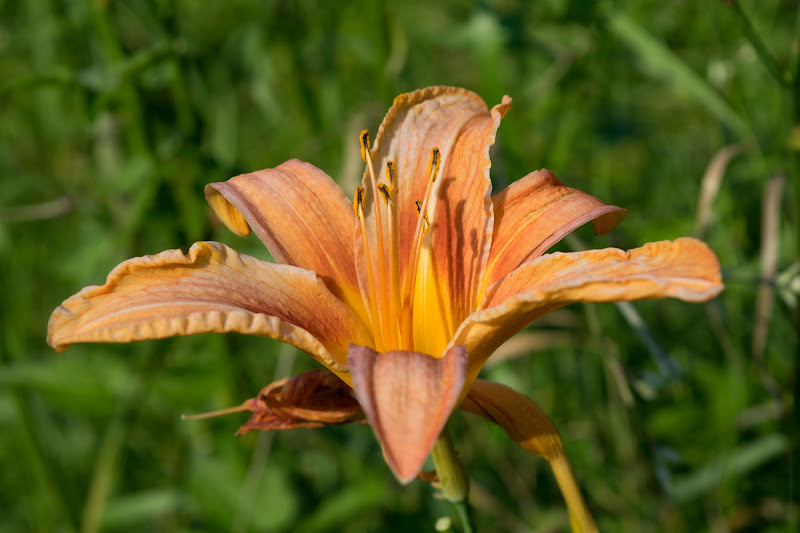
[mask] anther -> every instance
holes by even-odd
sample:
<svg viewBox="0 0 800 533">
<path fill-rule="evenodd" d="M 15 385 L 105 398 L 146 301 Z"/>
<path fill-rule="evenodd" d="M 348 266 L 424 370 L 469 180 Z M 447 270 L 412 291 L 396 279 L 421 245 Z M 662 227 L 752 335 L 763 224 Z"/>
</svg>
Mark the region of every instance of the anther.
<svg viewBox="0 0 800 533">
<path fill-rule="evenodd" d="M 386 166 L 387 166 L 386 173 L 387 180 L 392 188 L 394 188 L 395 180 L 395 174 L 396 170 L 392 161 L 387 161 Z"/>
<path fill-rule="evenodd" d="M 363 206 L 363 202 L 364 188 L 359 186 L 357 187 L 354 195 L 353 206 L 356 218 L 360 218 L 360 212 Z"/>
<path fill-rule="evenodd" d="M 360 133 L 360 142 L 361 156 L 366 163 L 367 159 L 367 154 L 369 151 L 369 146 L 370 142 L 369 135 L 369 131 L 366 129 Z"/>
<path fill-rule="evenodd" d="M 430 181 L 434 183 L 437 178 L 438 173 L 441 160 L 440 156 L 440 152 L 437 146 L 432 149 L 429 171 Z"/>
<path fill-rule="evenodd" d="M 428 217 L 426 212 L 422 217 L 423 224 L 422 225 L 422 233 L 425 234 L 430 230 L 430 226 Z M 421 202 L 417 200 L 415 203 L 418 215 L 422 214 L 422 207 Z"/>
<path fill-rule="evenodd" d="M 380 184 L 379 186 L 378 184 L 378 190 L 382 193 L 385 203 L 386 201 L 387 206 L 392 202 L 391 193 L 389 187 L 385 184 Z"/>
</svg>

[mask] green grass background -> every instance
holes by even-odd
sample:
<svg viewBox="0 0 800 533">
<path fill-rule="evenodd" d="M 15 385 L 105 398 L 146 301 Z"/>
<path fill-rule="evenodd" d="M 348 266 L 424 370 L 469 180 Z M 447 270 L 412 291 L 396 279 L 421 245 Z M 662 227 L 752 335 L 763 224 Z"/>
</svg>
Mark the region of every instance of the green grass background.
<svg viewBox="0 0 800 533">
<path fill-rule="evenodd" d="M 232 436 L 245 416 L 182 422 L 178 415 L 238 405 L 275 379 L 314 367 L 312 359 L 267 339 L 212 335 L 121 345 L 80 345 L 58 355 L 45 344 L 46 323 L 52 309 L 83 286 L 101 283 L 110 269 L 125 259 L 213 238 L 258 257 L 268 257 L 258 240 L 237 238 L 212 217 L 202 195 L 204 184 L 297 158 L 317 164 L 350 191 L 363 171 L 356 137 L 362 128 L 376 129 L 395 94 L 442 83 L 471 88 L 492 105 L 509 93 L 515 104 L 499 130 L 491 174 L 498 190 L 536 168 L 547 167 L 568 184 L 631 210 L 628 219 L 610 235 L 595 238 L 585 227 L 558 249 L 629 247 L 694 233 L 703 173 L 717 152 L 736 143 L 742 149 L 722 171 L 704 237 L 721 258 L 727 291 L 706 306 L 670 301 L 571 306 L 526 329 L 482 374 L 529 394 L 560 427 L 574 469 L 601 530 L 614 532 L 793 531 L 798 525 L 798 333 L 797 142 L 791 134 L 797 122 L 798 2 L 779 0 L 725 2 L 545 0 L 356 2 L 221 0 L 151 0 L 111 1 L 1 0 L 0 22 L 0 532 L 199 531 L 305 532 L 432 531 L 436 519 L 452 512 L 422 481 L 401 488 L 393 478 L 367 425 Z M 563 531 L 569 528 L 565 507 L 545 461 L 514 446 L 500 429 L 458 412 L 451 423 L 459 451 L 473 480 L 472 501 L 480 531 Z M 769 208 L 761 207 L 768 185 L 786 178 L 784 191 Z M 777 215 L 778 229 L 762 232 L 764 210 Z M 753 350 L 754 329 L 766 331 L 765 350 Z M 771 316 L 755 310 L 759 289 L 764 295 Z M 761 266 L 776 261 L 775 276 Z"/>
</svg>

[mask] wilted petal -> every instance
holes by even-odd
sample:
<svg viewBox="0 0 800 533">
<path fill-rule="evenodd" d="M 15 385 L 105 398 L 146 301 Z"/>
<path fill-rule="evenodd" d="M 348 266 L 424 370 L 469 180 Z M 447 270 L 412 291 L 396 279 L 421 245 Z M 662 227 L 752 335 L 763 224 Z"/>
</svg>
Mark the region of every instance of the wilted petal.
<svg viewBox="0 0 800 533">
<path fill-rule="evenodd" d="M 524 395 L 504 385 L 482 380 L 476 380 L 459 408 L 482 417 L 496 424 L 505 430 L 512 440 L 527 450 L 542 456 L 549 461 L 568 507 L 573 532 L 596 532 L 596 526 L 586 506 L 565 454 L 561 438 L 555 426 L 543 410 L 534 402 Z"/>
<path fill-rule="evenodd" d="M 485 288 L 499 280 L 522 264 L 539 256 L 570 232 L 589 221 L 593 221 L 595 234 L 601 234 L 612 230 L 627 214 L 627 210 L 614 206 L 607 205 L 593 196 L 565 186 L 548 170 L 543 169 L 531 173 L 512 184 L 492 198 L 495 218 L 489 262 L 484 283 Z"/>
<path fill-rule="evenodd" d="M 334 371 L 345 372 L 346 346 L 355 339 L 369 344 L 369 337 L 358 317 L 329 291 L 321 280 L 312 272 L 289 266 L 272 264 L 237 252 L 219 243 L 199 242 L 185 256 L 179 249 L 124 261 L 110 273 L 104 286 L 87 287 L 67 300 L 52 313 L 48 328 L 48 342 L 59 351 L 76 342 L 123 342 L 211 332 L 234 332 L 268 336 L 293 345 L 310 354 Z"/>
<path fill-rule="evenodd" d="M 312 428 L 356 422 L 364 422 L 363 413 L 359 404 L 353 395 L 350 386 L 329 371 L 321 369 L 312 369 L 291 378 L 286 378 L 273 383 L 264 388 L 257 397 L 245 402 L 245 408 L 253 413 L 249 420 L 240 428 L 237 434 L 243 434 L 253 430 L 278 430 L 298 428 Z"/>
<path fill-rule="evenodd" d="M 705 301 L 714 297 L 723 290 L 718 259 L 706 244 L 691 238 L 683 238 L 673 241 L 653 242 L 627 252 L 613 248 L 572 253 L 556 253 L 543 256 L 522 266 L 487 289 L 480 310 L 469 316 L 462 324 L 450 345 L 465 345 L 470 357 L 467 379 L 467 386 L 473 381 L 488 357 L 506 340 L 526 325 L 549 312 L 574 302 L 606 302 L 671 297 L 693 302 Z"/>
<path fill-rule="evenodd" d="M 405 485 L 416 477 L 432 447 L 457 403 L 464 381 L 467 358 L 463 345 L 452 347 L 441 359 L 417 352 L 393 351 L 382 354 L 363 346 L 351 345 L 348 358 L 354 389 L 367 418 L 383 448 L 388 464 L 399 481 Z"/>
<path fill-rule="evenodd" d="M 239 175 L 225 182 L 211 183 L 205 187 L 206 198 L 212 209 L 231 230 L 245 237 L 251 228 L 267 247 L 276 262 L 315 271 L 334 294 L 353 308 L 362 320 L 366 320 L 366 313 L 359 291 L 355 269 L 352 236 L 356 223 L 350 201 L 336 183 L 325 173 L 311 164 L 292 159 L 275 168 Z"/>
</svg>

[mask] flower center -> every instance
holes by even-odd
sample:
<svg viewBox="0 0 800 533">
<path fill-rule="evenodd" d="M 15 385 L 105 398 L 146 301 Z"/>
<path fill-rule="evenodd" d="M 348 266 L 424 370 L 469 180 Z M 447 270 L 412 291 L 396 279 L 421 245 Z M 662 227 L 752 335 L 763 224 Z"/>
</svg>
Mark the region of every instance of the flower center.
<svg viewBox="0 0 800 533">
<path fill-rule="evenodd" d="M 415 202 L 418 214 L 407 268 L 404 272 L 404 280 L 400 279 L 400 255 L 398 234 L 397 191 L 397 171 L 393 161 L 386 162 L 385 183 L 379 183 L 370 152 L 369 132 L 365 130 L 360 134 L 361 154 L 367 165 L 369 180 L 368 186 L 371 194 L 374 223 L 374 239 L 371 240 L 364 214 L 365 192 L 363 186 L 356 189 L 353 206 L 362 238 L 362 253 L 366 274 L 367 305 L 372 318 L 375 347 L 380 352 L 392 350 L 414 350 L 413 312 L 419 265 L 425 250 L 425 236 L 433 225 L 428 213 L 441 160 L 439 148 L 432 149 L 429 170 L 429 176 L 424 198 Z"/>
</svg>

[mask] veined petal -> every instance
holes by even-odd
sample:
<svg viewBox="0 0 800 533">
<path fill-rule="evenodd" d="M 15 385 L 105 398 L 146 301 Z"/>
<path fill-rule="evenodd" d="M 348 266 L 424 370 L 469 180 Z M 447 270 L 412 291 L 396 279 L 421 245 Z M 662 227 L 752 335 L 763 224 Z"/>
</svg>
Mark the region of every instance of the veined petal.
<svg viewBox="0 0 800 533">
<path fill-rule="evenodd" d="M 478 214 L 472 214 L 465 220 L 481 229 L 476 237 L 479 251 L 487 223 L 487 210 L 488 164 L 487 149 L 494 139 L 495 120 L 482 99 L 474 92 L 452 87 L 430 87 L 396 97 L 381 125 L 371 154 L 378 177 L 385 183 L 384 171 L 388 161 L 392 161 L 396 169 L 396 182 L 393 187 L 398 224 L 398 238 L 401 280 L 406 276 L 406 269 L 414 244 L 414 236 L 418 215 L 415 202 L 424 200 L 429 177 L 431 153 L 434 148 L 439 148 L 441 156 L 439 178 L 434 185 L 434 199 L 439 186 L 447 181 L 451 186 L 445 186 L 451 201 L 455 201 L 457 196 L 451 178 L 468 180 L 472 186 L 478 187 L 473 201 L 478 207 Z M 365 172 L 365 207 L 372 249 L 375 250 L 375 224 L 372 205 L 373 199 L 368 174 Z M 475 164 L 468 175 L 456 175 L 468 163 Z M 510 104 L 505 102 L 496 108 L 496 114 L 502 115 Z M 432 202 L 427 212 L 431 218 L 439 202 Z M 388 228 L 384 227 L 385 241 L 389 239 Z"/>
<path fill-rule="evenodd" d="M 502 118 L 511 106 L 511 99 L 505 96 L 502 102 L 487 113 L 476 114 L 462 127 L 440 174 L 436 205 L 433 211 L 434 221 L 429 235 L 430 245 L 419 264 L 417 296 L 414 313 L 415 348 L 426 353 L 441 354 L 458 325 L 477 307 L 480 285 L 486 266 L 492 241 L 493 213 L 491 190 L 489 148 L 494 144 L 496 132 Z M 439 322 L 445 325 L 444 334 L 437 337 L 428 334 L 434 331 L 430 324 Z"/>
<path fill-rule="evenodd" d="M 348 360 L 354 389 L 367 418 L 383 448 L 387 462 L 398 480 L 405 485 L 417 476 L 436 439 L 441 432 L 449 416 L 456 405 L 463 387 L 467 356 L 463 346 L 452 347 L 441 359 L 417 352 L 392 351 L 381 354 L 365 346 L 350 345 Z"/>
<path fill-rule="evenodd" d="M 476 380 L 459 408 L 482 417 L 498 425 L 508 433 L 511 439 L 525 449 L 541 456 L 549 461 L 568 507 L 573 532 L 597 532 L 596 526 L 586 506 L 565 454 L 561 438 L 555 426 L 543 410 L 534 402 L 524 395 L 504 385 L 482 380 Z"/>
<path fill-rule="evenodd" d="M 595 234 L 601 234 L 612 230 L 627 214 L 627 210 L 614 206 L 607 205 L 593 196 L 565 186 L 547 168 L 531 173 L 510 185 L 503 191 L 493 197 L 495 220 L 489 262 L 484 280 L 484 288 L 499 280 L 522 264 L 539 256 L 573 230 L 589 221 L 593 221 Z"/>
<path fill-rule="evenodd" d="M 653 242 L 627 252 L 613 248 L 572 253 L 557 253 L 545 255 L 523 265 L 487 289 L 480 310 L 469 316 L 460 326 L 450 345 L 466 345 L 470 359 L 467 374 L 467 387 L 474 380 L 486 360 L 501 344 L 524 326 L 551 311 L 577 301 L 604 302 L 670 297 L 692 302 L 707 301 L 723 291 L 718 259 L 707 245 L 693 238 L 682 238 L 672 241 Z"/>
<path fill-rule="evenodd" d="M 251 227 L 268 249 L 276 262 L 315 271 L 334 294 L 352 308 L 364 322 L 367 316 L 360 294 L 355 269 L 352 236 L 356 223 L 350 201 L 334 181 L 323 171 L 308 163 L 292 159 L 273 169 L 267 169 L 234 177 L 225 182 L 213 183 L 206 186 L 205 193 L 209 205 L 226 225 L 237 234 L 247 236 Z"/>
<path fill-rule="evenodd" d="M 267 336 L 291 344 L 308 353 L 347 380 L 346 353 L 348 343 L 356 339 L 368 344 L 369 337 L 360 321 L 350 308 L 333 295 L 313 272 L 286 265 L 276 265 L 239 253 L 219 243 L 198 242 L 184 255 L 179 249 L 124 261 L 110 273 L 104 286 L 87 287 L 67 300 L 53 312 L 48 327 L 48 343 L 59 351 L 76 342 L 123 342 L 211 332 L 234 332 Z"/>
</svg>

